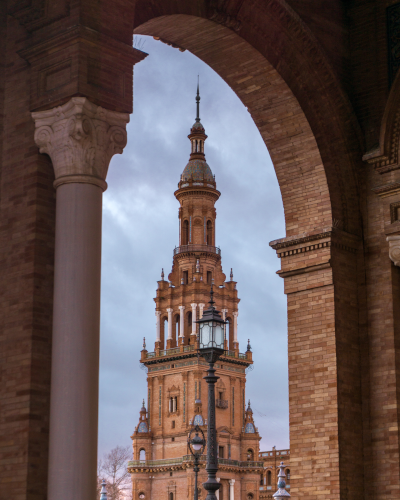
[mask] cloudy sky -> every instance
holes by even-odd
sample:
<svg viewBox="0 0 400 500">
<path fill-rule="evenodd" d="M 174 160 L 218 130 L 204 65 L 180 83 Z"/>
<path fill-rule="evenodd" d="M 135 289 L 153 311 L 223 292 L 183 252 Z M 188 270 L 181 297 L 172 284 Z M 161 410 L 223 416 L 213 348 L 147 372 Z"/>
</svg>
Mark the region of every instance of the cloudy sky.
<svg viewBox="0 0 400 500">
<path fill-rule="evenodd" d="M 286 298 L 283 292 L 283 280 L 276 275 L 280 265 L 275 253 L 268 245 L 269 241 L 285 236 L 283 210 L 279 188 L 268 152 L 258 131 L 245 107 L 224 81 L 210 68 L 189 52 L 181 52 L 148 37 L 140 37 L 141 48 L 150 55 L 135 67 L 134 84 L 134 110 L 128 129 L 128 144 L 123 154 L 114 156 L 107 179 L 109 187 L 104 196 L 103 227 L 100 382 L 99 455 L 118 445 L 131 445 L 130 436 L 137 424 L 142 400 L 146 395 L 146 374 L 140 367 L 139 358 L 144 336 L 149 350 L 153 350 L 155 338 L 155 304 L 153 300 L 162 267 L 167 276 L 171 269 L 173 248 L 178 244 L 178 202 L 173 195 L 182 172 L 189 158 L 190 144 L 187 136 L 195 118 L 195 98 L 197 78 L 200 74 L 201 120 L 208 136 L 205 146 L 206 159 L 216 177 L 217 187 L 222 194 L 217 204 L 216 243 L 221 249 L 223 270 L 228 277 L 232 267 L 240 296 L 238 330 L 240 350 L 245 352 L 248 337 L 253 348 L 254 370 L 247 374 L 246 397 L 251 399 L 256 424 L 262 437 L 261 450 L 271 449 L 275 444 L 279 450 L 289 446 L 288 417 L 287 338 Z"/>
</svg>

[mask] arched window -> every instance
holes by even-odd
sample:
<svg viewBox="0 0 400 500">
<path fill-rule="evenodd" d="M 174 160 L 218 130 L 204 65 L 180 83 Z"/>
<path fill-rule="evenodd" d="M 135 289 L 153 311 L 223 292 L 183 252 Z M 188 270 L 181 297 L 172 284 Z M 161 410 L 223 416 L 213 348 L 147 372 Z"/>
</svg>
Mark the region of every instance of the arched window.
<svg viewBox="0 0 400 500">
<path fill-rule="evenodd" d="M 254 454 L 252 449 L 248 449 L 247 452 L 247 461 L 254 461 Z"/>
<path fill-rule="evenodd" d="M 260 476 L 260 486 L 263 486 L 264 482 L 264 477 L 262 473 Z"/>
<path fill-rule="evenodd" d="M 207 284 L 211 285 L 212 281 L 212 271 L 207 271 Z"/>
<path fill-rule="evenodd" d="M 290 482 L 290 469 L 286 469 L 286 484 L 288 484 L 289 486 Z"/>
<path fill-rule="evenodd" d="M 182 245 L 188 245 L 189 239 L 189 224 L 188 220 L 184 220 L 183 222 L 182 231 Z"/>
<path fill-rule="evenodd" d="M 173 492 L 170 492 L 169 495 L 169 500 L 174 500 L 174 497 Z"/>
<path fill-rule="evenodd" d="M 207 245 L 211 245 L 213 244 L 212 239 L 212 223 L 209 219 L 207 222 L 207 241 L 206 239 Z"/>
<path fill-rule="evenodd" d="M 267 485 L 270 486 L 271 486 L 271 478 L 272 474 L 271 471 L 268 471 L 267 474 Z"/>
<path fill-rule="evenodd" d="M 146 454 L 145 449 L 141 448 L 143 449 L 140 449 L 139 456 L 139 460 L 141 461 L 145 461 L 146 459 Z"/>
<path fill-rule="evenodd" d="M 169 412 L 172 413 L 176 412 L 178 408 L 178 400 L 177 396 L 175 396 L 169 398 Z"/>
</svg>

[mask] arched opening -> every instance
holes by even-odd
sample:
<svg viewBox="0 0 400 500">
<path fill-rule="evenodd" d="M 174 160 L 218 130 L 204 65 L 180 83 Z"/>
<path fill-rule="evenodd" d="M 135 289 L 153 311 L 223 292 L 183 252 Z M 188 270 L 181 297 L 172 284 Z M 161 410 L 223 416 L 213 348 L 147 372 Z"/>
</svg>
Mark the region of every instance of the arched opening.
<svg viewBox="0 0 400 500">
<path fill-rule="evenodd" d="M 190 344 L 190 337 L 192 330 L 192 311 L 189 311 L 186 315 L 185 334 L 185 344 Z"/>
<path fill-rule="evenodd" d="M 213 245 L 213 240 L 212 235 L 213 237 L 212 230 L 212 223 L 209 219 L 207 222 L 206 233 L 206 241 L 207 245 Z"/>
<path fill-rule="evenodd" d="M 247 461 L 254 461 L 254 451 L 252 449 L 248 449 L 247 452 Z"/>
<path fill-rule="evenodd" d="M 174 496 L 173 492 L 170 492 L 169 495 L 168 500 L 174 500 Z"/>
<path fill-rule="evenodd" d="M 168 336 L 168 317 L 166 316 L 162 318 L 161 325 L 161 336 L 160 334 L 161 349 L 165 349 L 166 347 L 166 340 Z"/>
<path fill-rule="evenodd" d="M 141 448 L 139 452 L 139 460 L 142 461 L 146 461 L 146 453 L 145 449 Z"/>
<path fill-rule="evenodd" d="M 286 484 L 289 485 L 290 485 L 290 469 L 286 469 L 285 474 L 286 472 Z"/>
<path fill-rule="evenodd" d="M 271 471 L 267 471 L 267 486 L 271 486 L 272 482 L 272 475 Z"/>
<path fill-rule="evenodd" d="M 182 226 L 182 245 L 188 245 L 189 243 L 189 222 L 188 220 L 184 220 Z"/>
<path fill-rule="evenodd" d="M 176 314 L 174 318 L 174 344 L 175 346 L 179 346 L 179 342 L 180 326 L 180 315 L 178 314 Z"/>
<path fill-rule="evenodd" d="M 153 34 L 161 37 L 165 34 L 166 39 L 174 38 L 173 42 L 190 50 L 206 61 L 213 58 L 217 50 L 223 48 L 224 37 L 229 38 L 225 47 L 228 51 L 230 44 L 234 50 L 235 36 L 243 47 L 247 61 L 251 59 L 259 70 L 256 80 L 260 88 L 250 89 L 250 83 L 237 83 L 239 79 L 232 63 L 224 68 L 221 61 L 212 64 L 216 70 L 238 94 L 242 101 L 249 109 L 271 153 L 281 185 L 282 195 L 285 205 L 287 236 L 294 237 L 300 234 L 309 234 L 317 228 L 330 226 L 332 222 L 332 208 L 323 164 L 319 154 L 319 148 L 301 106 L 275 69 L 262 54 L 258 54 L 233 32 L 222 26 L 213 26 L 206 20 L 191 19 L 182 15 L 182 20 L 177 19 L 173 31 L 163 25 L 169 11 L 166 6 L 163 18 L 150 19 L 150 10 L 134 21 L 143 25 L 137 27 L 136 33 Z M 211 35 L 205 37 L 209 46 L 215 41 L 215 50 L 209 57 L 197 40 L 209 28 Z M 285 120 L 279 116 L 285 111 L 288 117 L 289 109 L 292 120 L 290 127 L 293 132 L 285 124 Z M 279 91 L 282 101 L 275 106 L 270 106 Z M 283 159 L 285 149 L 290 152 L 290 159 L 287 164 Z M 189 31 L 196 34 L 192 42 L 184 36 Z M 294 325 L 299 319 L 293 311 L 290 319 Z M 291 173 L 290 180 L 286 183 L 288 167 Z M 343 193 L 343 206 L 347 203 L 347 196 Z M 244 74 L 240 81 L 254 76 Z M 339 202 L 333 210 L 341 211 Z M 265 105 L 258 105 L 261 101 L 262 95 Z M 332 166 L 331 179 L 335 172 Z M 285 67 L 279 70 L 285 73 Z M 288 301 L 295 300 L 294 295 Z M 191 26 L 200 28 L 192 30 Z M 175 21 L 169 17 L 170 23 Z M 347 217 L 339 217 L 341 221 Z M 344 212 L 351 213 L 347 208 Z M 210 39 L 215 35 L 215 40 Z M 320 201 L 320 206 L 315 202 Z"/>
<path fill-rule="evenodd" d="M 234 349 L 234 341 L 233 330 L 232 319 L 231 317 L 227 317 L 226 320 L 227 322 L 225 327 L 226 329 L 226 338 L 228 342 L 229 349 L 232 350 Z"/>
</svg>

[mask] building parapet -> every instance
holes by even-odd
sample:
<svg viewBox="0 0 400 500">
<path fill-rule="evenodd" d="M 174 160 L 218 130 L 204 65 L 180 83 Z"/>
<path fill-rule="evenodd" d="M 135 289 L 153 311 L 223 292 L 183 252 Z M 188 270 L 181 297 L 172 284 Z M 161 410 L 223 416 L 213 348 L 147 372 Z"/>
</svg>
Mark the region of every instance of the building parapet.
<svg viewBox="0 0 400 500">
<path fill-rule="evenodd" d="M 260 459 L 264 459 L 268 457 L 277 457 L 286 456 L 290 455 L 290 449 L 277 450 L 273 449 L 274 450 L 267 451 L 263 451 L 259 452 L 259 457 Z"/>
<path fill-rule="evenodd" d="M 127 467 L 129 472 L 149 470 L 155 471 L 156 469 L 160 470 L 177 469 L 185 469 L 191 466 L 193 459 L 193 455 L 184 455 L 186 456 L 168 459 L 152 460 L 143 461 L 139 460 L 129 461 Z M 220 468 L 225 470 L 234 468 L 234 469 L 246 471 L 246 470 L 263 469 L 265 464 L 261 461 L 241 461 L 228 459 L 218 458 L 218 463 Z M 202 455 L 200 459 L 200 464 L 205 463 L 206 461 L 206 455 Z"/>
</svg>

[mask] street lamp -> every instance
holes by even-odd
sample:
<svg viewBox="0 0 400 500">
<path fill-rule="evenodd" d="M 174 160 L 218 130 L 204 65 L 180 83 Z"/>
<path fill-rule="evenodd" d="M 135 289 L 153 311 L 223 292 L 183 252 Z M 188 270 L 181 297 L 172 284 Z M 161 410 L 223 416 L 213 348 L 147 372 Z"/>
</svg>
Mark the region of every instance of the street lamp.
<svg viewBox="0 0 400 500">
<path fill-rule="evenodd" d="M 198 500 L 198 481 L 197 483 L 199 468 L 199 461 L 202 454 L 205 448 L 206 443 L 204 434 L 201 428 L 197 424 L 191 431 L 188 437 L 188 443 L 189 449 L 194 458 L 195 486 L 194 496 L 194 500 Z M 194 432 L 195 435 L 192 439 L 191 437 Z M 200 432 L 201 438 L 199 435 Z"/>
<path fill-rule="evenodd" d="M 216 437 L 215 410 L 215 384 L 219 378 L 215 373 L 214 364 L 224 352 L 224 327 L 226 323 L 214 307 L 213 294 L 213 286 L 211 285 L 209 308 L 205 310 L 201 319 L 195 322 L 199 324 L 198 344 L 199 346 L 199 352 L 202 356 L 209 364 L 207 375 L 204 379 L 208 385 L 208 411 L 207 434 L 207 459 L 206 468 L 208 475 L 208 479 L 203 485 L 207 492 L 206 500 L 217 500 L 215 493 L 220 486 L 216 479 L 216 474 L 218 470 L 217 442 Z"/>
</svg>

